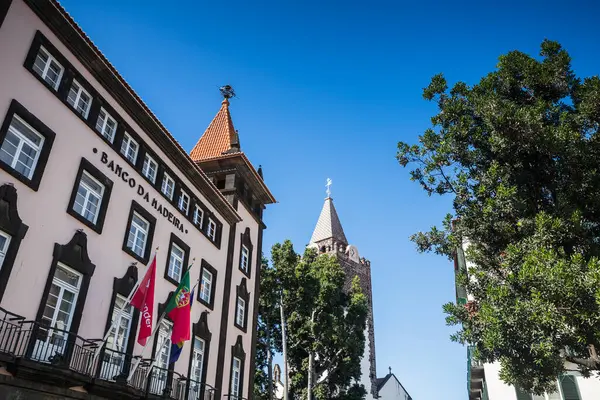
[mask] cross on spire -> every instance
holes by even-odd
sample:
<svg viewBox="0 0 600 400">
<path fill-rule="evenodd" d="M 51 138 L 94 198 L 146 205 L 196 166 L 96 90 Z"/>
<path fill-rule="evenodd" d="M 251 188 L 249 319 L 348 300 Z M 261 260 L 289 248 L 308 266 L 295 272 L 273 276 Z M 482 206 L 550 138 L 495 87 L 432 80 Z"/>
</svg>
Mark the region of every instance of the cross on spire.
<svg viewBox="0 0 600 400">
<path fill-rule="evenodd" d="M 332 180 L 329 178 L 327 178 L 326 185 L 326 190 L 327 198 L 330 198 L 331 192 L 330 188 L 332 184 Z"/>
</svg>

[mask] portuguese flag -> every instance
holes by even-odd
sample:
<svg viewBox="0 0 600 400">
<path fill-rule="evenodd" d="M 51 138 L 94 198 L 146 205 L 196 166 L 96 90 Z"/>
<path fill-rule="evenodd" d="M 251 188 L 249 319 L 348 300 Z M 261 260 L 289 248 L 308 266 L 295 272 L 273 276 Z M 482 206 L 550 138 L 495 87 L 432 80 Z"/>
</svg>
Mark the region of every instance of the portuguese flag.
<svg viewBox="0 0 600 400">
<path fill-rule="evenodd" d="M 179 284 L 179 285 L 170 300 L 165 311 L 168 316 L 173 322 L 173 328 L 171 338 L 171 343 L 179 343 L 190 339 L 191 313 L 191 309 L 190 305 L 193 300 L 190 295 L 190 289 L 189 267 Z"/>
</svg>

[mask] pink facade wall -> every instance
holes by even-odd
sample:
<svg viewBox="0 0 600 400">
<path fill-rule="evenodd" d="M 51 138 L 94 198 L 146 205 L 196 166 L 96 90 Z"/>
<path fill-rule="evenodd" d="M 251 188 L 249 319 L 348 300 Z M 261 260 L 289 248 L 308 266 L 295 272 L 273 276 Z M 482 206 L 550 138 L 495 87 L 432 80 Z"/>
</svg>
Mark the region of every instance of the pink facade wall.
<svg viewBox="0 0 600 400">
<path fill-rule="evenodd" d="M 244 205 L 240 201 L 237 210 L 243 220 L 236 226 L 232 277 L 231 282 L 231 295 L 229 301 L 228 319 L 232 322 L 228 326 L 225 358 L 224 365 L 223 382 L 230 382 L 230 367 L 232 360 L 232 355 L 231 348 L 236 342 L 238 335 L 242 335 L 243 348 L 246 356 L 244 367 L 245 378 L 243 384 L 244 397 L 248 398 L 250 393 L 253 388 L 253 377 L 248 377 L 251 364 L 255 361 L 251 359 L 252 339 L 252 327 L 254 310 L 255 280 L 258 266 L 256 262 L 257 258 L 257 252 L 260 253 L 260 249 L 257 248 L 258 244 L 258 225 Z M 237 297 L 236 296 L 236 288 L 241 282 L 243 278 L 247 279 L 247 289 L 250 294 L 250 300 L 247 306 L 248 320 L 248 328 L 245 333 L 233 324 L 235 318 Z M 250 280 L 239 268 L 241 244 L 241 235 L 245 230 L 249 226 L 251 239 L 254 249 L 250 263 L 251 269 Z M 226 391 L 230 389 L 224 385 L 222 390 Z"/>
<path fill-rule="evenodd" d="M 59 51 L 110 104 L 115 110 L 173 171 L 177 169 L 142 130 L 111 97 L 34 13 L 20 0 L 14 0 L 0 31 L 0 124 L 4 119 L 11 100 L 15 99 L 56 133 L 56 137 L 37 193 L 5 172 L 0 170 L 0 185 L 11 182 L 18 190 L 18 212 L 29 229 L 21 244 L 5 294 L 0 306 L 33 320 L 38 310 L 51 263 L 54 243 L 67 244 L 77 229 L 83 229 L 87 235 L 89 256 L 96 267 L 89 289 L 78 335 L 86 338 L 98 338 L 103 336 L 112 294 L 113 278 L 122 276 L 134 259 L 121 250 L 132 200 L 140 201 L 140 196 L 100 161 L 100 153 L 105 152 L 122 166 L 151 192 L 151 197 L 162 198 L 159 194 L 102 140 L 28 71 L 23 64 L 37 29 L 41 31 Z M 214 386 L 220 335 L 222 301 L 226 272 L 227 249 L 230 227 L 220 215 L 223 226 L 220 250 L 186 221 L 187 234 L 179 231 L 150 205 L 141 203 L 157 220 L 152 248 L 160 247 L 157 264 L 156 302 L 164 302 L 168 294 L 176 286 L 163 279 L 170 237 L 172 231 L 191 247 L 190 259 L 197 258 L 190 275 L 194 282 L 199 277 L 201 259 L 207 260 L 218 272 L 214 309 L 209 313 L 208 322 L 212 336 L 206 382 Z M 83 156 L 114 182 L 102 234 L 96 233 L 66 213 L 75 178 Z M 249 225 L 254 249 L 252 260 L 252 278 L 256 275 L 256 264 L 258 224 L 243 207 L 238 207 L 243 221 L 237 225 L 233 262 L 233 271 L 224 368 L 223 393 L 228 393 L 231 349 L 238 335 L 242 335 L 246 357 L 244 391 L 246 395 L 253 384 L 248 376 L 251 360 L 252 326 L 244 333 L 233 325 L 235 306 L 235 286 L 239 284 L 243 275 L 237 268 L 239 261 L 240 235 Z M 187 375 L 191 345 L 188 341 L 175 367 L 176 371 Z M 183 176 L 178 176 L 187 187 L 194 190 L 193 194 L 218 215 L 207 199 Z M 252 324 L 254 279 L 250 279 L 247 284 L 250 295 L 248 325 Z M 206 307 L 195 300 L 191 320 L 195 323 Z M 138 274 L 142 274 L 144 266 L 138 264 Z M 133 354 L 139 354 L 140 348 L 137 344 Z M 150 356 L 150 349 L 143 355 Z M 93 148 L 100 150 L 94 155 Z"/>
</svg>

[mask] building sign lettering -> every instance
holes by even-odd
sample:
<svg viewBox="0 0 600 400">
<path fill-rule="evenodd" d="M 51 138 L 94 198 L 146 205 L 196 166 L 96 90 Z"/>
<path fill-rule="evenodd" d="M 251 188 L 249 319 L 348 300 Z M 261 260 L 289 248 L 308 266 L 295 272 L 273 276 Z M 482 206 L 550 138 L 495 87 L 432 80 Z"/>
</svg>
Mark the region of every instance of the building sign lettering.
<svg viewBox="0 0 600 400">
<path fill-rule="evenodd" d="M 101 162 L 131 188 L 134 189 L 137 187 L 136 192 L 145 202 L 151 205 L 154 209 L 171 223 L 177 229 L 181 232 L 187 233 L 187 229 L 184 229 L 184 226 L 181 220 L 171 211 L 155 197 L 150 197 L 150 191 L 145 188 L 142 184 L 138 184 L 133 176 L 119 164 L 113 160 L 110 160 L 106 152 L 101 152 L 101 156 L 100 158 Z M 95 148 L 93 148 L 95 154 L 99 151 Z"/>
</svg>

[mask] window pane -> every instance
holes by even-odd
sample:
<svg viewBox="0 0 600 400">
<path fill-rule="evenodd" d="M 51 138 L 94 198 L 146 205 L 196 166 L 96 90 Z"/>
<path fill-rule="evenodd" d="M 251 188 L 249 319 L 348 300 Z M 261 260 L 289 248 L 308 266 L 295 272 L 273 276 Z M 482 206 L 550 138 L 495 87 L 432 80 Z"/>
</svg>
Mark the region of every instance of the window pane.
<svg viewBox="0 0 600 400">
<path fill-rule="evenodd" d="M 91 103 L 91 96 L 74 80 L 70 89 L 67 101 L 77 112 L 86 118 L 88 114 Z"/>
<path fill-rule="evenodd" d="M 125 304 L 125 300 L 122 296 L 117 296 L 113 310 L 111 321 L 112 328 L 111 333 L 108 339 L 108 347 L 116 351 L 125 352 L 127 345 L 129 336 L 132 317 L 132 309 L 131 305 L 127 305 L 121 312 L 121 308 Z"/>
<path fill-rule="evenodd" d="M 234 358 L 233 360 L 233 364 L 231 382 L 231 386 L 230 390 L 232 395 L 237 396 L 239 395 L 240 375 L 241 363 L 239 359 L 238 358 Z"/>
<path fill-rule="evenodd" d="M 210 303 L 211 292 L 212 286 L 212 280 L 213 278 L 212 273 L 205 269 L 203 269 L 202 275 L 202 279 L 200 291 L 201 297 L 202 300 L 208 303 Z"/>
<path fill-rule="evenodd" d="M 168 368 L 168 361 L 170 356 L 171 342 L 170 338 L 171 334 L 171 325 L 170 325 L 163 321 L 160 326 L 158 334 L 159 336 L 158 344 L 156 348 L 155 356 L 157 356 L 157 366 L 164 369 Z"/>
<path fill-rule="evenodd" d="M 181 280 L 180 279 L 183 266 L 184 251 L 178 247 L 174 243 L 172 246 L 169 262 L 169 266 L 168 275 L 177 281 Z"/>
<path fill-rule="evenodd" d="M 95 223 L 97 219 L 99 207 L 101 203 L 104 190 L 104 186 L 91 177 L 85 170 L 81 176 L 77 193 L 73 207 L 72 209 L 93 223 Z"/>
<path fill-rule="evenodd" d="M 208 230 L 208 236 L 212 239 L 214 240 L 216 232 L 216 226 L 215 222 L 209 219 Z"/>
<path fill-rule="evenodd" d="M 83 92 L 81 92 L 77 109 L 84 117 L 87 117 L 88 112 L 91 105 L 91 98 L 87 93 Z"/>
<path fill-rule="evenodd" d="M 116 121 L 102 108 L 97 119 L 96 129 L 106 138 L 111 142 L 112 142 L 114 138 L 114 134 L 116 130 Z"/>
<path fill-rule="evenodd" d="M 43 137 L 20 119 L 15 116 L 14 115 L 11 121 L 10 127 L 12 130 L 16 130 L 19 135 L 31 142 L 31 145 L 39 149 L 43 141 Z"/>
<path fill-rule="evenodd" d="M 80 280 L 82 276 L 67 269 L 58 264 L 57 266 L 54 278 L 70 285 L 74 287 L 79 287 Z"/>
<path fill-rule="evenodd" d="M 141 229 L 146 232 L 148 229 L 148 222 L 142 218 L 136 213 L 134 213 L 133 216 L 133 222 Z"/>
<path fill-rule="evenodd" d="M 101 110 L 98 116 L 96 127 L 96 129 L 100 132 L 102 132 L 104 126 L 106 115 L 104 111 L 105 110 Z"/>
<path fill-rule="evenodd" d="M 578 389 L 576 381 L 574 375 L 565 375 L 560 378 L 560 383 L 564 399 L 565 400 L 581 400 L 580 398 Z"/>
<path fill-rule="evenodd" d="M 43 49 L 40 48 L 40 50 L 37 55 L 33 68 L 36 73 L 38 73 L 42 77 L 48 60 L 48 56 Z"/>
<path fill-rule="evenodd" d="M 0 148 L 0 159 L 9 165 L 18 172 L 30 179 L 33 174 L 41 146 L 44 138 L 15 115 L 12 119 L 8 131 Z"/>
<path fill-rule="evenodd" d="M 149 223 L 142 218 L 136 213 L 134 213 L 132 218 L 132 222 L 130 228 L 127 247 L 128 247 L 135 253 L 141 257 L 143 256 L 145 249 L 149 225 Z"/>
<path fill-rule="evenodd" d="M 237 304 L 237 308 L 236 321 L 237 325 L 242 327 L 244 326 L 245 312 L 245 301 L 240 297 L 238 297 Z"/>
<path fill-rule="evenodd" d="M 58 86 L 60 82 L 60 76 L 62 72 L 62 69 L 55 61 L 51 60 L 50 63 L 46 73 L 45 80 L 56 89 Z"/>
<path fill-rule="evenodd" d="M 15 159 L 15 155 L 18 147 L 21 141 L 17 136 L 10 131 L 8 131 L 4 141 L 0 149 L 0 159 L 7 164 L 12 166 Z"/>
<path fill-rule="evenodd" d="M 156 179 L 157 165 L 150 157 L 151 156 L 146 155 L 144 161 L 143 170 L 143 174 L 153 183 L 155 183 Z"/>
<path fill-rule="evenodd" d="M 202 224 L 203 213 L 202 209 L 198 206 L 196 204 L 194 215 L 194 224 L 198 225 L 196 226 L 201 226 Z"/>
<path fill-rule="evenodd" d="M 86 172 L 84 172 L 81 178 L 81 182 L 84 184 L 95 193 L 98 197 L 102 195 L 104 188 L 105 187 L 93 178 Z"/>
<path fill-rule="evenodd" d="M 46 322 L 50 326 L 58 329 L 65 330 L 69 329 L 76 303 L 81 275 L 71 271 L 59 264 L 56 269 L 52 284 L 48 294 L 48 298 L 44 310 L 42 320 Z"/>
<path fill-rule="evenodd" d="M 27 177 L 30 177 L 37 154 L 37 150 L 32 147 L 27 143 L 22 143 L 21 152 L 19 153 L 17 161 L 14 167 L 16 171 Z"/>
<path fill-rule="evenodd" d="M 174 198 L 173 197 L 174 187 L 174 182 L 170 176 L 165 173 L 164 176 L 162 184 L 162 192 L 170 199 Z"/>
<path fill-rule="evenodd" d="M 78 92 L 79 94 L 79 89 L 78 85 L 74 82 L 70 89 L 68 96 L 67 101 L 71 106 L 76 107 L 77 98 Z"/>
<path fill-rule="evenodd" d="M 7 250 L 10 242 L 11 236 L 4 232 L 0 232 L 0 268 L 1 270 L 6 253 Z"/>
<path fill-rule="evenodd" d="M 135 163 L 137 156 L 138 146 L 137 142 L 126 133 L 123 139 L 121 148 L 121 152 L 131 163 Z"/>
</svg>

